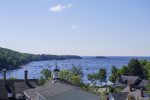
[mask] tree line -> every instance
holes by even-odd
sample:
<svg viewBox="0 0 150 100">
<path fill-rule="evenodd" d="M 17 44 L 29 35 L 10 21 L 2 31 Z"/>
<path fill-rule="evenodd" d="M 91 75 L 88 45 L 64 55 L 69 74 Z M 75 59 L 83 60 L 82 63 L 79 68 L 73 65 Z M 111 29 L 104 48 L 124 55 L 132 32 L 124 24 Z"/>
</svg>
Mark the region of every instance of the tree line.
<svg viewBox="0 0 150 100">
<path fill-rule="evenodd" d="M 48 60 L 58 60 L 73 59 L 81 59 L 81 57 L 80 56 L 70 55 L 52 55 L 40 54 L 36 54 L 22 53 L 15 51 L 9 49 L 3 48 L 0 47 L 0 69 L 4 69 L 3 68 L 7 69 L 12 68 L 16 68 L 20 66 L 21 65 L 26 64 L 33 61 L 37 61 Z"/>
</svg>

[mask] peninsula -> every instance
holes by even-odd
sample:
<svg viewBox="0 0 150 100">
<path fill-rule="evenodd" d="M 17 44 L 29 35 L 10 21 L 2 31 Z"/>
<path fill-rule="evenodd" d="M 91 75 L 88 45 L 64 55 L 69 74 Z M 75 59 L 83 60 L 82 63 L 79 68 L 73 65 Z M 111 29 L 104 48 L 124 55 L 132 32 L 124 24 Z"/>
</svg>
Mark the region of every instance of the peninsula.
<svg viewBox="0 0 150 100">
<path fill-rule="evenodd" d="M 74 59 L 83 59 L 79 56 L 73 55 L 57 55 L 41 54 L 36 54 L 22 53 L 15 51 L 9 49 L 3 48 L 0 47 L 0 69 L 4 69 L 2 68 L 9 69 L 15 69 L 24 64 L 26 64 L 33 61 L 38 61 L 53 60 L 59 60 Z"/>
</svg>

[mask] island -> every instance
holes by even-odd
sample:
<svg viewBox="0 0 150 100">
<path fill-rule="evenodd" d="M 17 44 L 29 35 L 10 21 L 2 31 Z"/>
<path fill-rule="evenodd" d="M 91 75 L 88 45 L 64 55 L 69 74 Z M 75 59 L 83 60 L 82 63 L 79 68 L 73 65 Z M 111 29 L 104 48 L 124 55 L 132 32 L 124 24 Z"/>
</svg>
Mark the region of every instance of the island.
<svg viewBox="0 0 150 100">
<path fill-rule="evenodd" d="M 93 58 L 100 59 L 106 59 L 108 57 L 102 56 L 96 56 Z"/>
</svg>

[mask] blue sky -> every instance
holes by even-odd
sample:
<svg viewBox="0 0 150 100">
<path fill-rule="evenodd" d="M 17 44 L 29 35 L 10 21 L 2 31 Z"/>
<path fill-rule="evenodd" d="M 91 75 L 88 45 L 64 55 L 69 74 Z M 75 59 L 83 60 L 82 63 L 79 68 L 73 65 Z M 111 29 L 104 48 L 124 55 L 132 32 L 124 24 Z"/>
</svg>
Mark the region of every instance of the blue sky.
<svg viewBox="0 0 150 100">
<path fill-rule="evenodd" d="M 150 56 L 150 5 L 150 0 L 0 0 L 0 46 L 22 52 L 39 54 L 37 53 L 54 54 L 68 54 L 79 55 L 86 56 L 84 55 L 92 56 L 90 55 L 115 56 Z"/>
</svg>

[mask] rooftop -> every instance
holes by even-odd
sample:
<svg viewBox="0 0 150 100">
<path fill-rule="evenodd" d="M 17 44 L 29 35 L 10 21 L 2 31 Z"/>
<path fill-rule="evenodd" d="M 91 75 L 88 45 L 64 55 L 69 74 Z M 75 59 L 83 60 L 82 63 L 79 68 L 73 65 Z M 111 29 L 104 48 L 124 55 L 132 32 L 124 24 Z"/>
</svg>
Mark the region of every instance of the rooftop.
<svg viewBox="0 0 150 100">
<path fill-rule="evenodd" d="M 62 81 L 61 81 L 54 83 L 52 81 L 48 81 L 50 82 L 47 82 L 44 86 L 35 88 L 33 89 L 25 90 L 24 92 L 27 96 L 28 97 L 31 99 L 38 95 L 42 96 L 43 97 L 47 99 L 45 100 L 99 100 L 100 97 L 97 95 L 92 94 L 86 91 L 85 91 L 78 87 L 67 83 Z"/>
<path fill-rule="evenodd" d="M 130 83 L 134 86 L 133 87 L 138 89 L 139 87 L 139 89 L 142 88 L 146 88 L 146 87 L 149 82 L 150 81 L 144 80 L 143 81 L 140 77 L 136 76 L 127 76 L 121 75 L 123 76 L 120 76 L 118 80 L 114 85 L 114 87 L 122 87 L 126 88 Z"/>
</svg>

